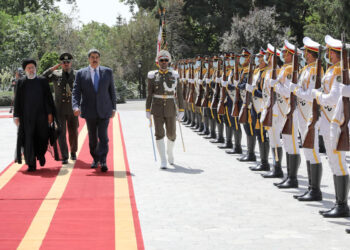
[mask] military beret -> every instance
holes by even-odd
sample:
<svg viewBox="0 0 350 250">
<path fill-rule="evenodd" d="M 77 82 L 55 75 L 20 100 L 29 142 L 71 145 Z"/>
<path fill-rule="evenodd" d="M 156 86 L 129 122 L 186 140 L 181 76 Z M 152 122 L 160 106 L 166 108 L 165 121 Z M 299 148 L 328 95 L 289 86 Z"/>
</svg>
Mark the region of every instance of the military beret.
<svg viewBox="0 0 350 250">
<path fill-rule="evenodd" d="M 64 61 L 69 61 L 73 59 L 73 57 L 70 53 L 66 52 L 65 52 L 61 54 L 59 58 L 59 60 Z"/>
<path fill-rule="evenodd" d="M 22 63 L 22 67 L 25 71 L 26 66 L 29 64 L 34 64 L 36 68 L 37 65 L 35 60 L 33 59 L 26 58 L 28 59 L 24 59 Z"/>
</svg>

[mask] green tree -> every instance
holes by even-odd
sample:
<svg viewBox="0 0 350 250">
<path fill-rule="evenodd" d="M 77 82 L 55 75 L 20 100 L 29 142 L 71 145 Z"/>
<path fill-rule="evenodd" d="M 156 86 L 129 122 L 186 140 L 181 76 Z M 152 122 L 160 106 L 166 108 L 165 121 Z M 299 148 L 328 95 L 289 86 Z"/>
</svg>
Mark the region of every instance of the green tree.
<svg viewBox="0 0 350 250">
<path fill-rule="evenodd" d="M 58 53 L 54 52 L 46 52 L 40 60 L 39 65 L 38 74 L 42 74 L 44 71 L 53 66 L 59 63 L 59 57 Z"/>
</svg>

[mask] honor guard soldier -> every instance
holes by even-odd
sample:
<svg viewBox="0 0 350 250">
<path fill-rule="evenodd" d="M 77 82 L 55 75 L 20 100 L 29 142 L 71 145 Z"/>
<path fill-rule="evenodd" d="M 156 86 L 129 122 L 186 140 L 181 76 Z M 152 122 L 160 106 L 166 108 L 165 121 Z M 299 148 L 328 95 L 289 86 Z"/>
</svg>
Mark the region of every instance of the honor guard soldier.
<svg viewBox="0 0 350 250">
<path fill-rule="evenodd" d="M 201 106 L 201 100 L 203 93 L 203 87 L 202 82 L 203 76 L 206 72 L 207 71 L 203 68 L 202 61 L 203 59 L 201 55 L 197 55 L 196 60 L 195 58 L 194 85 L 193 106 L 195 114 L 196 120 L 196 126 L 192 129 L 195 129 L 195 132 L 199 132 L 200 133 L 204 131 L 204 126 L 202 113 Z"/>
<path fill-rule="evenodd" d="M 248 106 L 249 111 L 248 116 L 248 122 L 243 125 L 247 138 L 247 153 L 237 160 L 244 162 L 252 162 L 256 161 L 255 148 L 256 142 L 256 138 L 254 126 L 256 122 L 256 115 L 253 109 L 249 109 Z M 240 96 L 242 105 L 245 105 L 246 95 L 246 85 L 248 81 L 249 64 L 251 53 L 247 48 L 243 48 L 241 52 L 240 63 L 242 69 L 238 83 L 236 83 L 240 91 Z"/>
<path fill-rule="evenodd" d="M 240 55 L 232 53 L 231 56 L 231 65 L 234 59 L 234 69 L 231 73 L 228 79 L 227 89 L 228 99 L 227 105 L 232 129 L 234 140 L 234 147 L 230 150 L 226 150 L 226 154 L 242 154 L 242 150 L 241 143 L 242 133 L 239 121 L 238 120 L 238 116 L 233 116 L 233 110 L 238 109 L 238 113 L 241 107 L 241 101 L 239 95 L 240 90 L 237 86 L 238 82 L 235 80 L 238 80 L 242 69 L 239 64 Z"/>
<path fill-rule="evenodd" d="M 210 134 L 210 122 L 211 114 L 210 109 L 208 106 L 208 98 L 209 92 L 208 94 L 209 88 L 210 90 L 209 85 L 210 81 L 208 81 L 213 73 L 212 65 L 210 62 L 210 57 L 205 55 L 204 59 L 203 68 L 204 68 L 206 73 L 204 74 L 203 79 L 201 82 L 203 90 L 203 94 L 201 98 L 201 104 L 200 102 L 202 113 L 204 126 L 204 130 L 198 135 L 205 136 L 206 136 Z"/>
<path fill-rule="evenodd" d="M 303 140 L 308 130 L 308 123 L 312 114 L 313 99 L 310 92 L 315 88 L 316 74 L 316 61 L 319 52 L 320 44 L 308 37 L 303 38 L 304 49 L 303 56 L 306 61 L 307 65 L 301 70 L 299 79 L 297 83 L 290 83 L 290 91 L 294 93 L 297 97 L 298 123 L 298 127 Z M 322 200 L 322 194 L 320 186 L 322 175 L 322 164 L 319 152 L 318 141 L 318 126 L 315 130 L 314 144 L 313 148 L 303 148 L 303 150 L 306 160 L 308 179 L 308 189 L 303 195 L 295 195 L 294 197 L 300 201 L 318 201 Z M 322 67 L 321 78 L 324 73 Z"/>
<path fill-rule="evenodd" d="M 270 141 L 270 145 L 273 156 L 273 169 L 269 172 L 262 175 L 265 178 L 282 178 L 283 174 L 281 166 L 283 152 L 281 138 L 280 140 L 281 129 L 280 124 L 281 124 L 280 120 L 282 116 L 277 106 L 276 102 L 270 104 L 271 99 L 271 95 L 274 95 L 270 82 L 272 80 L 273 66 L 273 58 L 279 58 L 280 52 L 277 48 L 275 56 L 275 47 L 268 43 L 267 53 L 264 57 L 265 62 L 268 64 L 268 68 L 266 72 L 262 95 L 263 97 L 263 110 L 261 114 L 260 123 L 261 121 L 262 125 L 265 118 L 270 105 L 272 105 L 272 126 L 270 127 L 264 126 L 267 130 Z M 275 68 L 277 76 L 280 70 Z"/>
<path fill-rule="evenodd" d="M 228 110 L 232 110 L 232 100 L 228 95 L 228 91 L 227 87 L 229 78 L 232 73 L 234 69 L 234 53 L 225 53 L 224 58 L 225 66 L 226 70 L 225 74 L 226 74 L 225 80 L 222 76 L 221 82 L 221 86 L 222 90 L 221 91 L 222 95 L 220 101 L 219 106 L 219 112 L 223 112 L 220 109 L 222 109 L 224 114 L 222 117 L 225 127 L 225 144 L 223 145 L 218 146 L 219 148 L 224 149 L 231 149 L 231 151 L 233 146 L 232 139 L 232 131 L 233 131 L 232 127 L 234 124 L 232 123 L 234 119 L 231 115 L 230 111 Z"/>
<path fill-rule="evenodd" d="M 169 164 L 174 164 L 173 150 L 176 137 L 176 119 L 181 120 L 184 115 L 184 111 L 182 91 L 182 87 L 178 80 L 179 77 L 176 71 L 168 71 L 168 65 L 171 61 L 171 56 L 169 52 L 165 50 L 161 50 L 158 55 L 159 70 L 155 71 L 150 71 L 148 74 L 148 95 L 146 101 L 146 117 L 151 120 L 151 113 L 153 116 L 155 131 L 156 143 L 161 162 L 161 169 L 165 169 L 167 166 L 167 160 L 165 150 L 165 141 L 164 143 L 165 131 L 167 138 L 167 155 Z M 166 130 L 164 130 L 164 124 Z"/>
<path fill-rule="evenodd" d="M 246 84 L 246 90 L 252 93 L 252 107 L 255 112 L 257 117 L 255 127 L 255 131 L 258 139 L 260 156 L 260 162 L 254 167 L 249 167 L 253 171 L 270 171 L 270 166 L 268 160 L 270 147 L 269 143 L 269 139 L 267 136 L 267 132 L 260 122 L 261 113 L 263 109 L 262 91 L 263 89 L 266 72 L 268 65 L 264 60 L 264 56 L 266 55 L 266 51 L 264 49 L 260 49 L 259 53 L 255 56 L 255 63 L 258 67 L 254 72 L 252 85 Z"/>
<path fill-rule="evenodd" d="M 341 67 L 340 63 L 341 59 L 341 53 L 342 44 L 340 40 L 335 39 L 328 35 L 325 38 L 326 48 L 327 48 L 325 56 L 326 62 L 332 65 L 327 70 L 322 80 L 322 88 L 319 90 L 313 89 L 311 93 L 321 108 L 320 127 L 320 133 L 323 137 L 325 142 L 326 152 L 328 159 L 329 165 L 332 169 L 335 187 L 336 203 L 332 209 L 319 212 L 325 217 L 349 217 L 350 213 L 348 205 L 349 179 L 348 167 L 345 164 L 345 155 L 336 150 L 335 144 L 336 136 L 331 133 L 332 120 L 334 121 L 332 126 L 336 126 L 337 117 L 333 120 L 338 101 L 341 97 L 341 91 L 340 87 L 341 81 Z"/>
<path fill-rule="evenodd" d="M 68 129 L 69 140 L 71 155 L 71 159 L 76 161 L 76 154 L 78 146 L 78 117 L 74 116 L 72 106 L 72 93 L 73 85 L 75 78 L 75 72 L 72 68 L 72 62 L 73 56 L 69 53 L 66 52 L 60 55 L 59 60 L 62 62 L 46 70 L 43 74 L 43 76 L 53 83 L 55 95 L 55 104 L 57 112 L 58 119 L 61 125 L 62 131 L 59 137 L 59 144 L 62 154 L 62 163 L 67 165 L 69 156 L 68 153 L 68 148 L 66 140 L 66 126 Z"/>
<path fill-rule="evenodd" d="M 281 68 L 279 74 L 275 83 L 271 82 L 274 86 L 274 89 L 276 93 L 276 101 L 278 109 L 280 112 L 281 117 L 279 126 L 283 128 L 287 118 L 289 112 L 291 107 L 290 98 L 290 93 L 289 86 L 291 82 L 292 78 L 293 68 L 292 61 L 293 63 L 293 56 L 298 52 L 296 46 L 292 44 L 285 40 L 283 48 L 281 49 L 281 53 L 280 58 L 284 64 Z M 301 161 L 299 149 L 298 138 L 298 119 L 297 112 L 296 110 L 292 116 L 292 134 L 282 134 L 282 139 L 284 148 L 286 153 L 287 172 L 287 176 L 282 182 L 274 184 L 279 188 L 298 188 L 297 174 Z M 297 64 L 296 69 L 298 72 L 299 68 Z"/>
</svg>

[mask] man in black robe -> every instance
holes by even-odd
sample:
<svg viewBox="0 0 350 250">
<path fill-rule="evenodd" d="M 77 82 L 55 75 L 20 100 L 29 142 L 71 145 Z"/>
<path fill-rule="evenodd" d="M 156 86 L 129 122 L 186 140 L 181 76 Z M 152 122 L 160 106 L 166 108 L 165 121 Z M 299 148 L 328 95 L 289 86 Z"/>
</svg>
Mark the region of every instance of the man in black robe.
<svg viewBox="0 0 350 250">
<path fill-rule="evenodd" d="M 17 152 L 20 152 L 23 147 L 24 158 L 30 172 L 36 170 L 36 160 L 38 160 L 41 166 L 45 166 L 45 154 L 47 150 L 49 138 L 49 126 L 53 121 L 53 114 L 55 114 L 55 108 L 48 81 L 44 78 L 36 76 L 36 62 L 32 59 L 25 59 L 22 64 L 22 66 L 25 72 L 25 76 L 18 80 L 17 90 L 15 98 L 14 109 L 14 121 L 18 128 Z M 21 161 L 17 155 L 16 161 Z"/>
</svg>

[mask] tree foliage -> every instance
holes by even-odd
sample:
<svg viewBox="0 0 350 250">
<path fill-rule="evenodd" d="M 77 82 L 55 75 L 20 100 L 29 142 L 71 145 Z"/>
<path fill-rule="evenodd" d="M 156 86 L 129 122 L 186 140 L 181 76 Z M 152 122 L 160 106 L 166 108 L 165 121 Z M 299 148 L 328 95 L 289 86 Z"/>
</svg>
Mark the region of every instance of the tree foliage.
<svg viewBox="0 0 350 250">
<path fill-rule="evenodd" d="M 290 38 L 290 31 L 288 27 L 282 27 L 275 21 L 278 16 L 275 7 L 268 7 L 263 9 L 257 9 L 253 10 L 245 17 L 241 18 L 235 15 L 232 19 L 232 23 L 231 30 L 223 35 L 221 49 L 225 51 L 232 51 L 239 52 L 241 48 L 246 47 L 251 50 L 257 52 L 262 46 L 265 50 L 268 42 L 276 46 L 282 46 L 284 39 L 295 40 Z"/>
</svg>

